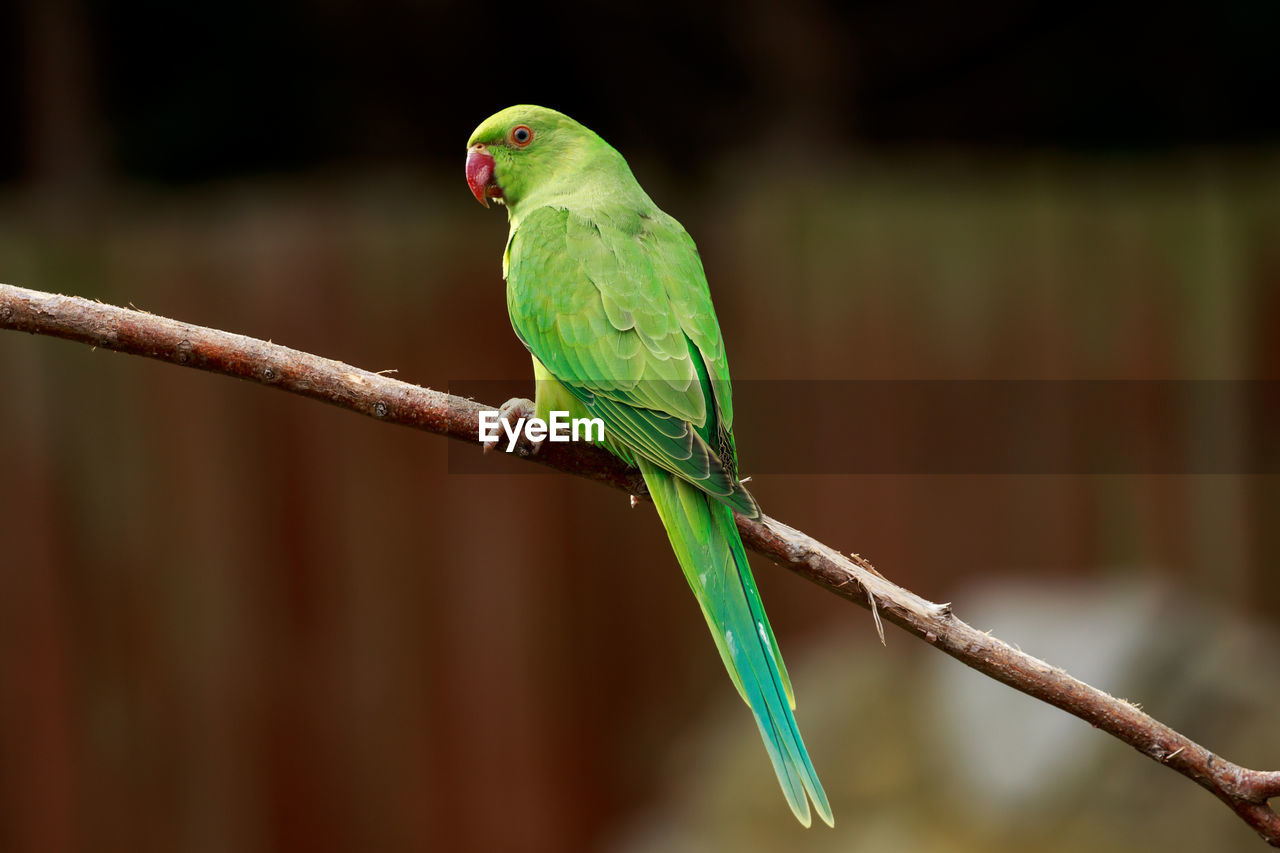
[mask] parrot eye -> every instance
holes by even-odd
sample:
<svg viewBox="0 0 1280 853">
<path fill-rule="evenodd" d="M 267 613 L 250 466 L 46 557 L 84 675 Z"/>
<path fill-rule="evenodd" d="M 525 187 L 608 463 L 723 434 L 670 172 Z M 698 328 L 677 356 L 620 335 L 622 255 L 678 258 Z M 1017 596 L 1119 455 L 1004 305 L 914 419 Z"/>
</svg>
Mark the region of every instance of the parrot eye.
<svg viewBox="0 0 1280 853">
<path fill-rule="evenodd" d="M 526 146 L 533 140 L 533 131 L 529 126 L 521 124 L 514 127 L 510 133 L 510 138 L 513 143 L 520 147 Z"/>
</svg>

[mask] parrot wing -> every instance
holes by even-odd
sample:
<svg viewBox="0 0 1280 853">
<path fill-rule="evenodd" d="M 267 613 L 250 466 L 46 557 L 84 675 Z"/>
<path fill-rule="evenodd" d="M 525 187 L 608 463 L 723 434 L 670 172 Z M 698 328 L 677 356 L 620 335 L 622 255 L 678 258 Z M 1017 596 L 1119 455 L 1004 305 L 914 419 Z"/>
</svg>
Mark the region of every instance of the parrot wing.
<svg viewBox="0 0 1280 853">
<path fill-rule="evenodd" d="M 758 505 L 738 480 L 736 451 L 732 436 L 732 407 L 726 355 L 695 244 L 679 224 L 655 208 L 649 215 L 596 208 L 586 211 L 543 206 L 520 221 L 508 244 L 508 309 L 515 332 L 532 354 L 605 426 L 606 435 L 622 448 L 685 480 L 750 517 L 760 517 Z"/>
</svg>

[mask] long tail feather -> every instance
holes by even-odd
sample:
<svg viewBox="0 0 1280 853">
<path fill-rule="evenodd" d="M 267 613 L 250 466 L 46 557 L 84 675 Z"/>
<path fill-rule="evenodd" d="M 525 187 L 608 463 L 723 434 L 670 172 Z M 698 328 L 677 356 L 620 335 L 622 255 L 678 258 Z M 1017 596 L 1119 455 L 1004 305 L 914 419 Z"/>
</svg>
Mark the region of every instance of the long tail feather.
<svg viewBox="0 0 1280 853">
<path fill-rule="evenodd" d="M 806 750 L 792 712 L 795 703 L 791 685 L 758 594 L 734 520 L 732 510 L 690 484 L 643 460 L 638 462 L 684 574 L 699 603 L 730 677 L 753 713 L 782 790 L 796 818 L 807 827 L 811 822 L 810 800 L 823 822 L 834 825 L 829 803 Z"/>
</svg>

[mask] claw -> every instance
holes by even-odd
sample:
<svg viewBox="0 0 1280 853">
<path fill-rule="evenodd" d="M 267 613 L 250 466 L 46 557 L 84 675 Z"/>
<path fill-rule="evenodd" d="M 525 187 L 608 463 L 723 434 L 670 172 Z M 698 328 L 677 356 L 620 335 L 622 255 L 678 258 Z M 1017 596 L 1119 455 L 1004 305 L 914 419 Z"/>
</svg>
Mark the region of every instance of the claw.
<svg viewBox="0 0 1280 853">
<path fill-rule="evenodd" d="M 505 419 L 511 419 L 513 415 L 512 423 L 522 417 L 527 418 L 532 417 L 534 413 L 534 403 L 526 398 L 510 398 L 499 407 L 500 416 Z"/>
<path fill-rule="evenodd" d="M 511 398 L 499 407 L 499 418 L 513 429 L 523 418 L 526 422 L 535 415 L 535 404 L 530 400 L 523 398 Z M 529 439 L 522 430 L 516 444 L 515 453 L 525 457 L 537 455 L 545 439 L 540 439 L 536 441 Z"/>
</svg>

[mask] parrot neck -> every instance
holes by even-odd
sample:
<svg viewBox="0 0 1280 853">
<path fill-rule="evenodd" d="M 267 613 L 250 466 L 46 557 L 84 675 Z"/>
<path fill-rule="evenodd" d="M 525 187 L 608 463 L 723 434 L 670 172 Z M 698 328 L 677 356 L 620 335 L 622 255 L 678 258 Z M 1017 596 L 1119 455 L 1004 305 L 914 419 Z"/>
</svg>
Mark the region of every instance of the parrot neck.
<svg viewBox="0 0 1280 853">
<path fill-rule="evenodd" d="M 539 208 L 546 207 L 574 210 L 604 209 L 612 205 L 650 209 L 654 204 L 639 186 L 625 160 L 610 146 L 596 138 L 584 140 L 573 147 L 560 152 L 556 168 L 541 180 L 530 181 L 509 196 L 505 202 L 512 231 L 518 227 L 521 221 Z"/>
<path fill-rule="evenodd" d="M 512 234 L 522 221 L 539 208 L 548 207 L 578 212 L 599 211 L 617 207 L 626 210 L 657 210 L 652 201 L 637 184 L 629 171 L 625 171 L 626 180 L 620 180 L 616 171 L 606 178 L 594 170 L 583 170 L 572 177 L 537 187 L 506 206 Z"/>
</svg>

